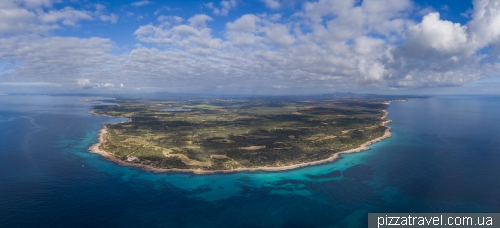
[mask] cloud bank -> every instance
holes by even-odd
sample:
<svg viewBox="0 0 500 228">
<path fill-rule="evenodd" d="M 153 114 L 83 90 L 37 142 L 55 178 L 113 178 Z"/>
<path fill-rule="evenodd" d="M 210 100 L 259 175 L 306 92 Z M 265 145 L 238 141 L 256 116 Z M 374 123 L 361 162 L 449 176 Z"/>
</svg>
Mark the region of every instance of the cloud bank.
<svg viewBox="0 0 500 228">
<path fill-rule="evenodd" d="M 137 42 L 132 50 L 116 54 L 115 50 L 120 48 L 109 38 L 92 37 L 88 38 L 55 36 L 47 33 L 62 28 L 78 26 L 81 21 L 100 21 L 104 23 L 119 23 L 118 14 L 107 14 L 104 5 L 95 5 L 93 9 L 79 10 L 70 7 L 54 8 L 56 2 L 52 0 L 24 1 L 5 0 L 0 4 L 0 82 L 8 83 L 25 82 L 40 82 L 84 88 L 104 87 L 117 89 L 122 87 L 149 90 L 162 90 L 174 92 L 278 93 L 308 93 L 346 91 L 382 91 L 410 88 L 459 86 L 482 78 L 496 76 L 500 66 L 497 61 L 500 50 L 500 3 L 494 0 L 474 0 L 469 22 L 463 24 L 443 20 L 438 12 L 431 11 L 415 19 L 419 9 L 411 0 L 331 0 L 305 1 L 294 14 L 286 16 L 279 11 L 283 5 L 280 1 L 261 1 L 272 11 L 248 13 L 229 20 L 222 16 L 239 5 L 238 1 L 207 2 L 202 6 L 210 10 L 213 15 L 198 13 L 185 18 L 174 15 L 160 16 L 152 22 L 139 26 L 132 35 Z M 150 1 L 142 1 L 131 4 L 135 6 L 149 5 Z M 215 30 L 213 26 L 222 19 L 222 30 Z"/>
</svg>

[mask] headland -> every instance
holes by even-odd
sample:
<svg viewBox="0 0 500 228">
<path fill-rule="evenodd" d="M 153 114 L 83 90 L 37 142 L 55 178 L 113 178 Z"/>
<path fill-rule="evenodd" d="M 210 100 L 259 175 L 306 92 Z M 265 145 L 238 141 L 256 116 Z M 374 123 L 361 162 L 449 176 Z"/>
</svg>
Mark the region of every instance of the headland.
<svg viewBox="0 0 500 228">
<path fill-rule="evenodd" d="M 262 101 L 205 101 L 123 101 L 118 100 L 118 105 L 95 106 L 91 112 L 95 114 L 129 118 L 129 122 L 106 125 L 99 131 L 99 141 L 88 149 L 92 152 L 99 154 L 114 162 L 122 165 L 139 167 L 151 172 L 186 172 L 200 174 L 225 173 L 247 171 L 280 171 L 331 162 L 337 159 L 340 155 L 368 150 L 368 146 L 391 136 L 390 128 L 386 125 L 392 121 L 386 119 L 389 100 L 374 101 L 358 100 L 350 102 L 326 100 L 274 101 L 280 104 L 262 104 Z"/>
</svg>

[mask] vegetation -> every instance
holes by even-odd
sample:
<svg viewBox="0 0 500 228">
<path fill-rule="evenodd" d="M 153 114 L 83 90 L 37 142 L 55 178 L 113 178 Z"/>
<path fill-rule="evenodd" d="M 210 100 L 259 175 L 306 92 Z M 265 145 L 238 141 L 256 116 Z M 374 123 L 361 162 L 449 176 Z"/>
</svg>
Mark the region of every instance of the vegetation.
<svg viewBox="0 0 500 228">
<path fill-rule="evenodd" d="M 159 168 L 201 169 L 208 170 L 224 170 L 268 166 L 281 166 L 308 162 L 327 158 L 338 152 L 358 147 L 365 142 L 383 135 L 386 127 L 381 125 L 383 112 L 387 107 L 386 99 L 358 99 L 346 98 L 340 99 L 320 97 L 315 99 L 285 98 L 209 99 L 137 100 L 118 99 L 114 105 L 94 106 L 93 113 L 131 118 L 129 122 L 110 124 L 101 149 L 112 153 L 124 161 L 149 165 Z M 189 109 L 189 111 L 167 111 L 176 109 Z"/>
</svg>

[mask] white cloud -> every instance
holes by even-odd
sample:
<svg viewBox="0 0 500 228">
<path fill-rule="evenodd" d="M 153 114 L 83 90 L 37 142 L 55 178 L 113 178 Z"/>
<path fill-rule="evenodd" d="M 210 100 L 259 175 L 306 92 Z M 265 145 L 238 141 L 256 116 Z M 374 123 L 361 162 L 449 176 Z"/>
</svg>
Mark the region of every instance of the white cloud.
<svg viewBox="0 0 500 228">
<path fill-rule="evenodd" d="M 97 11 L 99 12 L 104 11 L 106 10 L 106 6 L 101 4 L 96 4 L 96 6 L 95 6 Z"/>
<path fill-rule="evenodd" d="M 109 39 L 96 38 L 96 37 L 87 39 L 70 37 L 46 37 L 32 36 L 18 36 L 7 38 L 0 38 L 0 59 L 10 63 L 11 67 L 15 67 L 15 71 L 9 74 L 11 77 L 27 81 L 46 81 L 66 85 L 72 85 L 75 79 L 86 78 L 90 79 L 105 75 L 109 68 L 116 64 L 117 58 L 108 53 L 114 45 Z"/>
<path fill-rule="evenodd" d="M 38 16 L 39 20 L 45 23 L 54 23 L 61 22 L 65 25 L 74 26 L 78 21 L 83 20 L 92 20 L 92 17 L 89 12 L 87 12 L 76 10 L 70 7 L 66 7 L 60 10 L 51 10 L 46 13 L 43 13 Z"/>
<path fill-rule="evenodd" d="M 79 79 L 77 80 L 77 84 L 79 87 L 86 88 L 92 88 L 93 86 L 93 85 L 90 81 L 89 79 Z"/>
<path fill-rule="evenodd" d="M 213 2 L 206 3 L 205 5 L 208 9 L 212 9 L 213 13 L 217 15 L 221 15 L 224 16 L 228 14 L 229 10 L 236 8 L 237 2 L 236 0 L 224 0 L 219 3 L 222 6 L 219 8 L 215 7 Z"/>
<path fill-rule="evenodd" d="M 467 41 L 466 27 L 462 26 L 458 23 L 454 23 L 447 21 L 440 20 L 440 16 L 439 13 L 430 13 L 424 17 L 421 23 L 411 27 L 406 32 L 406 43 L 409 45 L 414 45 L 418 48 L 424 48 L 418 51 L 425 52 L 430 49 L 440 52 L 452 53 L 461 52 L 464 45 Z"/>
<path fill-rule="evenodd" d="M 265 27 L 262 29 L 265 31 L 266 37 L 270 43 L 277 45 L 283 46 L 283 47 L 292 45 L 293 44 L 295 40 L 294 36 L 289 33 L 289 28 L 285 25 L 273 23 L 270 23 Z"/>
<path fill-rule="evenodd" d="M 460 13 L 460 15 L 466 18 L 470 18 L 471 14 L 472 16 L 473 10 L 470 8 L 464 12 Z"/>
<path fill-rule="evenodd" d="M 242 32 L 247 31 L 252 32 L 256 30 L 256 23 L 261 20 L 260 19 L 260 18 L 252 14 L 246 14 L 237 19 L 233 22 L 228 22 L 226 26 L 229 31 L 233 31 Z"/>
<path fill-rule="evenodd" d="M 112 83 L 107 82 L 105 83 L 92 83 L 90 79 L 84 78 L 80 79 L 77 79 L 77 86 L 84 89 L 99 88 L 106 88 L 111 89 L 115 88 L 115 85 Z M 124 84 L 120 84 L 120 88 L 124 88 Z"/>
<path fill-rule="evenodd" d="M 41 7 L 45 7 L 49 8 L 52 7 L 53 3 L 58 2 L 54 0 L 18 0 L 17 2 L 26 7 L 32 9 L 40 8 Z"/>
<path fill-rule="evenodd" d="M 281 7 L 281 3 L 277 0 L 262 0 L 260 1 L 264 2 L 267 7 L 273 9 L 277 9 Z"/>
<path fill-rule="evenodd" d="M 206 15 L 202 14 L 198 14 L 188 19 L 188 21 L 192 27 L 199 27 L 203 28 L 206 27 L 206 23 L 207 21 L 211 21 L 214 20 L 210 17 Z"/>
<path fill-rule="evenodd" d="M 143 1 L 139 1 L 131 3 L 131 5 L 136 7 L 140 6 L 149 5 L 147 4 L 152 4 L 153 2 L 146 0 L 141 0 Z"/>
<path fill-rule="evenodd" d="M 106 22 L 108 21 L 112 23 L 113 24 L 117 23 L 119 16 L 113 13 L 112 13 L 108 15 L 105 14 L 106 8 L 107 7 L 101 4 L 96 4 L 96 10 L 95 14 L 98 14 L 98 17 L 101 21 Z M 127 15 L 128 17 L 128 12 Z"/>
<path fill-rule="evenodd" d="M 182 48 L 188 51 L 197 52 L 207 54 L 220 47 L 222 43 L 221 39 L 212 38 L 211 34 L 212 30 L 206 27 L 206 22 L 213 20 L 208 15 L 199 14 L 188 19 L 188 24 L 182 24 L 171 27 L 169 23 L 163 23 L 157 26 L 149 25 L 139 27 L 134 33 L 140 41 L 165 45 L 169 45 Z"/>
<path fill-rule="evenodd" d="M 9 34 L 32 33 L 36 34 L 49 32 L 50 30 L 59 29 L 65 26 L 76 26 L 79 21 L 86 20 L 95 20 L 97 17 L 103 21 L 109 21 L 113 23 L 116 23 L 118 16 L 114 14 L 107 15 L 104 13 L 105 9 L 104 5 L 96 4 L 96 11 L 78 10 L 71 7 L 64 7 L 60 9 L 55 9 L 51 8 L 54 2 L 51 0 L 26 0 L 22 1 L 10 0 L 4 0 L 0 5 L 0 34 Z"/>
<path fill-rule="evenodd" d="M 295 41 L 295 37 L 290 32 L 290 26 L 285 24 L 275 23 L 273 19 L 264 17 L 262 18 L 252 14 L 246 14 L 237 19 L 233 22 L 229 22 L 226 24 L 227 32 L 225 35 L 228 40 L 232 44 L 241 46 L 242 45 L 249 45 L 253 44 L 257 41 L 265 42 L 271 45 L 278 45 L 283 47 L 292 45 Z"/>
<path fill-rule="evenodd" d="M 113 13 L 109 14 L 111 15 L 103 15 L 99 16 L 99 18 L 100 20 L 105 22 L 108 21 L 114 24 L 117 23 L 119 16 Z"/>
<path fill-rule="evenodd" d="M 0 33 L 16 33 L 24 31 L 31 31 L 36 32 L 49 30 L 53 26 L 58 26 L 56 25 L 39 25 L 35 23 L 37 16 L 35 13 L 21 8 L 14 7 L 10 8 L 0 8 Z"/>
<path fill-rule="evenodd" d="M 157 21 L 162 22 L 171 21 L 177 23 L 181 23 L 183 20 L 183 18 L 178 16 L 170 16 L 160 15 L 157 19 Z"/>
<path fill-rule="evenodd" d="M 467 30 L 471 37 L 471 44 L 476 48 L 481 48 L 491 44 L 497 43 L 500 38 L 500 6 L 499 2 L 492 0 L 476 0 L 472 2 L 474 6 L 474 11 L 472 15 L 472 20 L 467 23 Z"/>
<path fill-rule="evenodd" d="M 106 87 L 111 88 L 116 86 L 112 83 L 100 83 L 102 84 L 98 84 L 97 87 Z"/>
<path fill-rule="evenodd" d="M 351 47 L 354 52 L 361 55 L 372 55 L 376 53 L 379 53 L 384 51 L 383 47 L 385 42 L 383 40 L 367 36 L 360 36 L 355 39 Z"/>
<path fill-rule="evenodd" d="M 57 87 L 61 87 L 62 85 L 54 83 L 40 82 L 0 82 L 0 85 L 5 86 L 40 86 Z"/>
<path fill-rule="evenodd" d="M 472 80 L 495 75 L 483 69 L 499 66 L 494 62 L 489 66 L 482 64 L 481 60 L 487 56 L 478 53 L 481 49 L 490 45 L 493 47 L 488 55 L 492 59 L 497 59 L 497 52 L 500 42 L 500 4 L 491 0 L 475 0 L 471 21 L 464 25 L 440 19 L 439 13 L 430 13 L 423 18 L 422 22 L 409 28 L 405 33 L 405 42 L 400 46 L 393 48 L 392 55 L 385 63 L 387 70 L 386 78 L 393 79 L 394 86 L 437 86 L 460 85 Z"/>
</svg>

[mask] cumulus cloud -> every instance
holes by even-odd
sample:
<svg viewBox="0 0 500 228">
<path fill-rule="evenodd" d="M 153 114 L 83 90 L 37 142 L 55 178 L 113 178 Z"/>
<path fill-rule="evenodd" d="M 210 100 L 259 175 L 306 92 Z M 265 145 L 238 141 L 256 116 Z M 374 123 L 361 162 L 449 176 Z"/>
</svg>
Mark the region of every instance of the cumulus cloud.
<svg viewBox="0 0 500 228">
<path fill-rule="evenodd" d="M 77 80 L 77 84 L 79 87 L 86 88 L 92 88 L 93 86 L 93 85 L 90 81 L 89 79 L 79 79 Z"/>
<path fill-rule="evenodd" d="M 225 35 L 229 42 L 233 44 L 238 46 L 245 45 L 250 45 L 255 43 L 260 39 L 256 34 L 258 27 L 257 23 L 258 23 L 262 20 L 255 15 L 251 14 L 246 14 L 237 19 L 233 22 L 228 22 L 226 25 L 227 31 Z"/>
<path fill-rule="evenodd" d="M 139 27 L 134 33 L 140 41 L 159 44 L 179 46 L 187 50 L 196 50 L 192 48 L 211 49 L 219 48 L 222 42 L 220 39 L 214 38 L 211 35 L 212 30 L 206 27 L 207 20 L 208 21 L 214 20 L 210 17 L 203 14 L 198 14 L 188 19 L 187 24 L 183 24 L 172 26 L 168 23 L 163 23 L 157 26 L 149 25 Z"/>
<path fill-rule="evenodd" d="M 73 25 L 75 25 L 77 21 L 84 20 L 90 20 L 93 18 L 92 17 L 88 12 L 76 10 L 70 7 L 66 7 L 60 10 L 51 10 L 46 13 L 42 13 L 38 16 L 39 20 L 45 23 L 55 23 L 60 22 L 65 25 L 75 26 Z"/>
<path fill-rule="evenodd" d="M 386 64 L 391 71 L 388 77 L 405 78 L 415 78 L 424 76 L 420 74 L 434 74 L 433 79 L 440 83 L 454 84 L 463 82 L 463 75 L 459 75 L 455 80 L 452 75 L 444 73 L 441 79 L 436 78 L 440 72 L 454 71 L 464 65 L 472 64 L 479 59 L 471 57 L 475 54 L 475 48 L 469 45 L 467 36 L 466 27 L 459 24 L 441 20 L 438 13 L 430 13 L 423 18 L 422 22 L 409 28 L 405 35 L 406 39 L 403 45 L 396 47 L 392 52 L 392 59 Z M 425 79 L 425 83 L 428 83 L 428 79 Z"/>
<path fill-rule="evenodd" d="M 236 31 L 241 32 L 248 31 L 252 32 L 256 30 L 256 23 L 260 21 L 260 18 L 252 14 L 246 14 L 237 19 L 233 22 L 229 22 L 227 23 L 227 27 L 229 31 Z"/>
<path fill-rule="evenodd" d="M 295 37 L 290 30 L 291 24 L 287 24 L 275 23 L 273 18 L 275 15 L 270 17 L 253 15 L 254 14 L 246 14 L 232 22 L 226 23 L 227 32 L 225 35 L 229 42 L 233 45 L 241 46 L 242 45 L 251 45 L 259 42 L 263 42 L 268 45 L 277 45 L 283 47 L 287 47 L 295 43 Z"/>
<path fill-rule="evenodd" d="M 77 79 L 77 86 L 84 89 L 101 88 L 105 88 L 112 89 L 116 86 L 112 83 L 92 83 L 90 79 L 89 79 L 83 78 L 85 79 Z M 120 84 L 120 88 L 124 88 L 124 84 Z"/>
<path fill-rule="evenodd" d="M 488 46 L 492 47 L 487 56 L 493 60 L 497 58 L 497 48 L 500 43 L 500 5 L 496 1 L 482 0 L 473 1 L 474 9 L 472 19 L 466 25 L 462 25 L 441 19 L 437 12 L 427 14 L 420 23 L 410 27 L 405 33 L 405 40 L 403 44 L 394 48 L 391 52 L 392 56 L 385 62 L 387 70 L 386 78 L 391 79 L 399 86 L 420 86 L 461 85 L 466 82 L 488 76 L 492 76 L 480 68 L 486 68 L 480 61 L 486 57 L 478 51 Z"/>
<path fill-rule="evenodd" d="M 224 0 L 219 3 L 220 4 L 220 8 L 216 7 L 213 2 L 206 3 L 205 5 L 208 9 L 212 9 L 213 13 L 217 15 L 221 15 L 224 16 L 228 14 L 229 10 L 230 10 L 236 7 L 237 3 L 236 0 Z"/>
<path fill-rule="evenodd" d="M 281 3 L 277 0 L 262 0 L 260 1 L 264 2 L 267 7 L 272 9 L 276 9 L 281 7 Z"/>
<path fill-rule="evenodd" d="M 100 86 L 105 87 L 111 88 L 116 86 L 112 83 L 100 83 L 102 84 L 97 84 L 97 87 L 102 87 Z"/>
<path fill-rule="evenodd" d="M 109 21 L 115 24 L 118 19 L 118 15 L 113 14 L 108 15 L 104 13 L 105 7 L 99 4 L 96 5 L 96 11 L 78 10 L 71 7 L 64 7 L 60 9 L 52 9 L 53 3 L 58 2 L 54 0 L 25 0 L 21 1 L 11 0 L 5 0 L 0 3 L 0 34 L 38 33 L 45 33 L 54 29 L 59 29 L 65 26 L 76 26 L 79 21 L 86 20 L 93 20 L 97 18 L 103 21 Z"/>
</svg>

